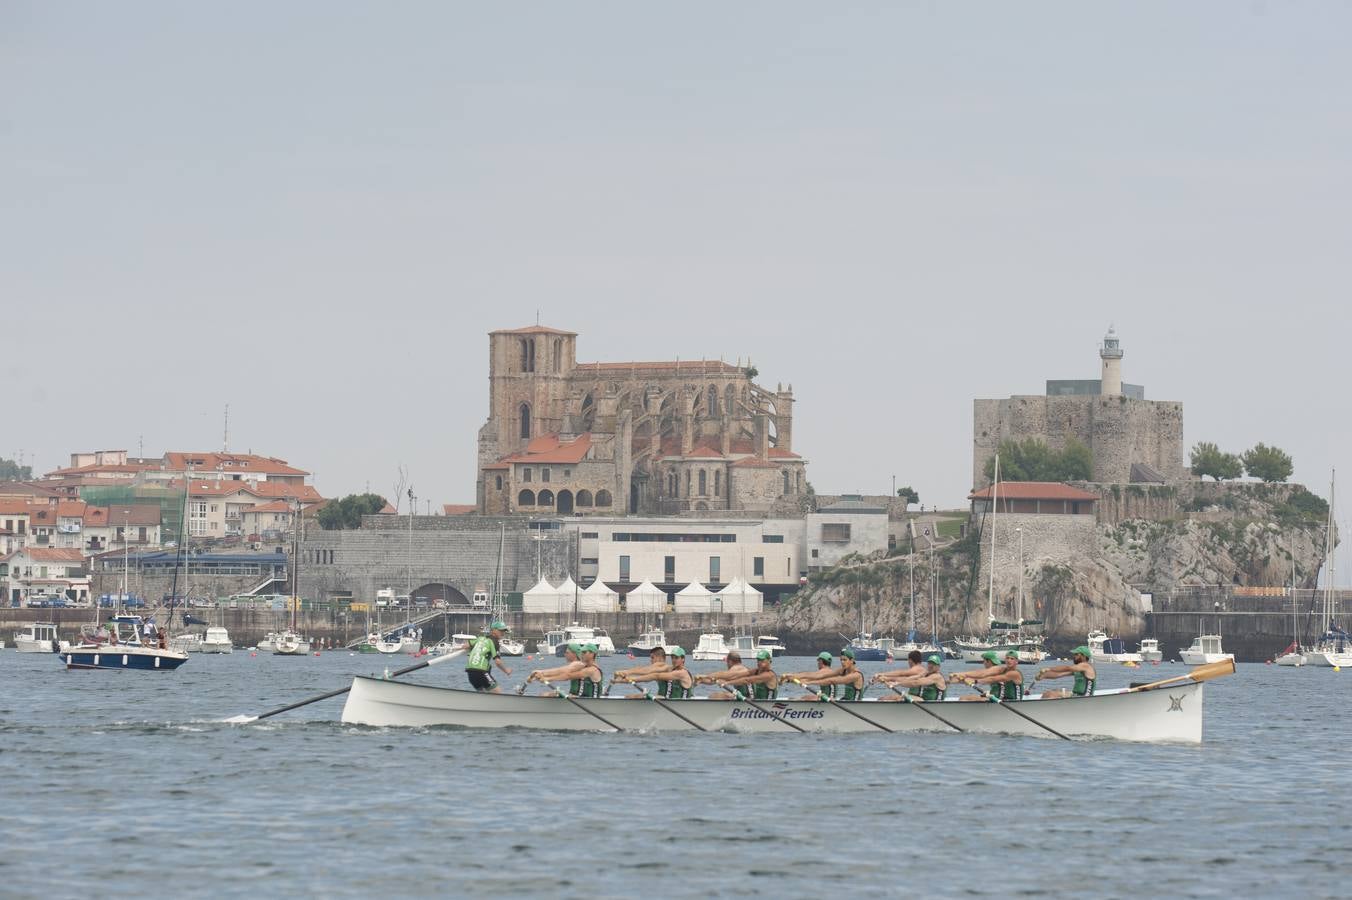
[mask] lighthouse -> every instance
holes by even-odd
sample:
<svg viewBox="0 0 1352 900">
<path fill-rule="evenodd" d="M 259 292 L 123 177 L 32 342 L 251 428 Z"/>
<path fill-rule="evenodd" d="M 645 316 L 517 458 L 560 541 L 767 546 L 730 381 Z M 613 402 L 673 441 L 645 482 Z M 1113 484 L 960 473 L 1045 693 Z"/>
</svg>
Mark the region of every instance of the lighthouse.
<svg viewBox="0 0 1352 900">
<path fill-rule="evenodd" d="M 1111 324 L 1109 329 L 1103 340 L 1099 353 L 1102 363 L 1101 392 L 1102 396 L 1122 396 L 1122 381 L 1121 368 L 1123 352 L 1114 328 Z"/>
</svg>

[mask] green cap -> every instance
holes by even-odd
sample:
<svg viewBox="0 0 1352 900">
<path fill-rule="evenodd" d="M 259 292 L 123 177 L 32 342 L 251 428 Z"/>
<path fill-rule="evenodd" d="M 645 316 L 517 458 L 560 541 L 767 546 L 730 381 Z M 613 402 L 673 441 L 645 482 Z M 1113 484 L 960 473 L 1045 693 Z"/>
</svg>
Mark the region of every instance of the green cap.
<svg viewBox="0 0 1352 900">
<path fill-rule="evenodd" d="M 489 630 L 511 631 L 510 629 L 502 620 L 495 620 L 489 625 Z"/>
<path fill-rule="evenodd" d="M 681 646 L 676 646 L 668 651 L 668 655 L 675 657 L 679 657 L 683 658 L 687 655 L 685 651 Z"/>
<path fill-rule="evenodd" d="M 942 666 L 942 658 L 937 655 L 930 655 L 925 661 L 926 663 L 931 664 L 938 666 Z"/>
<path fill-rule="evenodd" d="M 576 655 L 581 653 L 585 647 L 581 643 L 575 642 L 571 642 L 566 645 L 566 649 L 572 652 Z"/>
<path fill-rule="evenodd" d="M 831 653 L 826 651 L 824 651 L 818 654 L 817 659 L 829 663 L 833 661 L 833 657 Z"/>
<path fill-rule="evenodd" d="M 1087 659 L 1093 658 L 1090 649 L 1084 645 L 1080 645 L 1071 651 L 1072 656 L 1076 654 L 1082 655 Z"/>
<path fill-rule="evenodd" d="M 840 652 L 840 656 L 843 658 L 855 659 L 855 653 L 853 649 L 846 647 Z"/>
<path fill-rule="evenodd" d="M 582 648 L 583 652 L 586 652 L 594 654 L 598 652 L 598 646 L 594 643 L 585 643 Z"/>
<path fill-rule="evenodd" d="M 981 654 L 982 659 L 997 664 L 1001 661 L 997 651 L 989 650 Z"/>
<path fill-rule="evenodd" d="M 1017 660 L 1019 657 L 1019 652 L 1017 648 L 1011 648 L 1006 651 L 1004 655 L 1006 659 L 1012 658 Z"/>
<path fill-rule="evenodd" d="M 756 660 L 768 660 L 773 656 L 769 650 L 762 649 L 757 651 L 756 656 Z"/>
</svg>

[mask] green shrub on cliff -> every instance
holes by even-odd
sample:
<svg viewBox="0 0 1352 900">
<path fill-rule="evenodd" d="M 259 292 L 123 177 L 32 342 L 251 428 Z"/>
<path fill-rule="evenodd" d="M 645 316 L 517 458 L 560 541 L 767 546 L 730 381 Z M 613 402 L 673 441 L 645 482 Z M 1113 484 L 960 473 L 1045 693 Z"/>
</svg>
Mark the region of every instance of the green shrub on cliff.
<svg viewBox="0 0 1352 900">
<path fill-rule="evenodd" d="M 1209 442 L 1198 442 L 1192 449 L 1190 456 L 1191 473 L 1199 478 L 1211 477 L 1217 481 L 1233 480 L 1242 476 L 1244 469 L 1242 460 L 1238 455 L 1221 451 L 1216 444 Z"/>
<path fill-rule="evenodd" d="M 1057 452 L 1037 438 L 1029 438 L 1023 441 L 1006 440 L 1001 442 L 998 450 L 1001 481 L 1031 481 L 1059 482 L 1064 481 L 1086 481 L 1092 478 L 1093 464 L 1092 453 L 1086 445 L 1069 437 L 1063 449 Z M 994 457 L 985 466 L 985 476 L 989 481 L 994 479 Z"/>
</svg>

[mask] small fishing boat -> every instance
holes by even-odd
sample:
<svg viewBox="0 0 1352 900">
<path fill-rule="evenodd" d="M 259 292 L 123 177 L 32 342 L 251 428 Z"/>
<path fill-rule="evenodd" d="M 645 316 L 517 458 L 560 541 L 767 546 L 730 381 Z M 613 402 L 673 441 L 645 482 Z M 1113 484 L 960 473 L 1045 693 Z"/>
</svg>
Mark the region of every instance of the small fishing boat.
<svg viewBox="0 0 1352 900">
<path fill-rule="evenodd" d="M 267 632 L 263 640 L 259 641 L 254 649 L 259 652 L 270 653 L 274 651 L 276 647 L 277 639 L 281 633 L 278 632 Z"/>
<path fill-rule="evenodd" d="M 646 656 L 654 649 L 658 647 L 668 648 L 665 639 L 665 635 L 663 629 L 651 629 L 640 634 L 638 638 L 631 642 L 626 649 L 629 654 L 640 657 Z"/>
<path fill-rule="evenodd" d="M 51 653 L 58 651 L 58 641 L 55 623 L 45 622 L 33 622 L 25 625 L 23 629 L 14 633 L 16 651 L 24 653 Z"/>
<path fill-rule="evenodd" d="M 378 727 L 454 726 L 472 728 L 527 728 L 566 731 L 711 731 L 793 733 L 799 730 L 815 732 L 948 731 L 955 726 L 963 731 L 1048 737 L 1057 732 L 1069 737 L 1103 737 L 1131 741 L 1201 743 L 1204 679 L 1135 689 L 1104 690 L 1088 697 L 1053 699 L 1032 698 L 1008 704 L 959 702 L 955 699 L 922 704 L 890 703 L 868 700 L 847 704 L 827 704 L 812 700 L 775 700 L 756 703 L 699 699 L 662 703 L 632 703 L 617 697 L 566 700 L 557 697 L 486 693 L 360 676 L 354 678 L 341 715 L 342 723 Z"/>
<path fill-rule="evenodd" d="M 787 649 L 777 636 L 771 635 L 758 635 L 756 641 L 756 650 L 768 650 L 773 657 L 782 655 L 786 653 Z"/>
<path fill-rule="evenodd" d="M 720 631 L 711 631 L 700 634 L 696 647 L 689 653 L 692 659 L 698 661 L 716 661 L 725 659 L 728 653 L 734 649 L 732 643 L 728 641 Z"/>
<path fill-rule="evenodd" d="M 1204 634 L 1197 637 L 1189 647 L 1180 651 L 1180 661 L 1189 665 L 1197 665 L 1235 659 L 1233 654 L 1223 651 L 1221 635 L 1217 634 Z"/>
<path fill-rule="evenodd" d="M 1140 648 L 1140 655 L 1143 662 L 1161 662 L 1163 659 L 1163 654 L 1159 647 L 1159 643 L 1157 639 L 1149 638 L 1141 639 Z"/>
<path fill-rule="evenodd" d="M 226 628 L 222 626 L 208 626 L 199 646 L 199 652 L 211 654 L 228 654 L 233 652 L 233 643 Z"/>
<path fill-rule="evenodd" d="M 1087 634 L 1087 643 L 1094 662 L 1131 663 L 1139 663 L 1143 661 L 1143 654 L 1130 652 L 1126 650 L 1124 641 L 1119 637 L 1109 637 L 1103 630 L 1093 630 Z"/>
<path fill-rule="evenodd" d="M 173 670 L 188 660 L 186 652 L 155 646 L 145 641 L 146 621 L 138 615 L 118 615 L 102 626 L 84 625 L 81 629 L 81 641 L 61 651 L 58 655 L 69 669 L 102 669 Z"/>
<path fill-rule="evenodd" d="M 522 641 L 514 639 L 510 637 L 504 636 L 499 643 L 499 651 L 501 655 L 517 657 L 523 656 L 525 652 L 526 646 Z"/>
</svg>

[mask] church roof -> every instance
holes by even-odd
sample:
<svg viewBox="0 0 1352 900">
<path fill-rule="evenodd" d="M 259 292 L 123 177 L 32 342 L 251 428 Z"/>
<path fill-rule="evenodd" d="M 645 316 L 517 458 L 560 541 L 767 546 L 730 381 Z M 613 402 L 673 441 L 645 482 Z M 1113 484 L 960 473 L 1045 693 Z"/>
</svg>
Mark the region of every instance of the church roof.
<svg viewBox="0 0 1352 900">
<path fill-rule="evenodd" d="M 735 374 L 742 370 L 738 367 L 720 360 L 676 360 L 670 361 L 591 362 L 578 363 L 575 369 L 584 370 L 615 371 L 669 369 L 687 372 Z"/>
<path fill-rule="evenodd" d="M 525 449 L 502 459 L 505 463 L 578 463 L 585 458 L 591 447 L 591 433 L 584 433 L 572 441 L 564 442 L 557 433 L 538 436 L 531 440 Z"/>
</svg>

